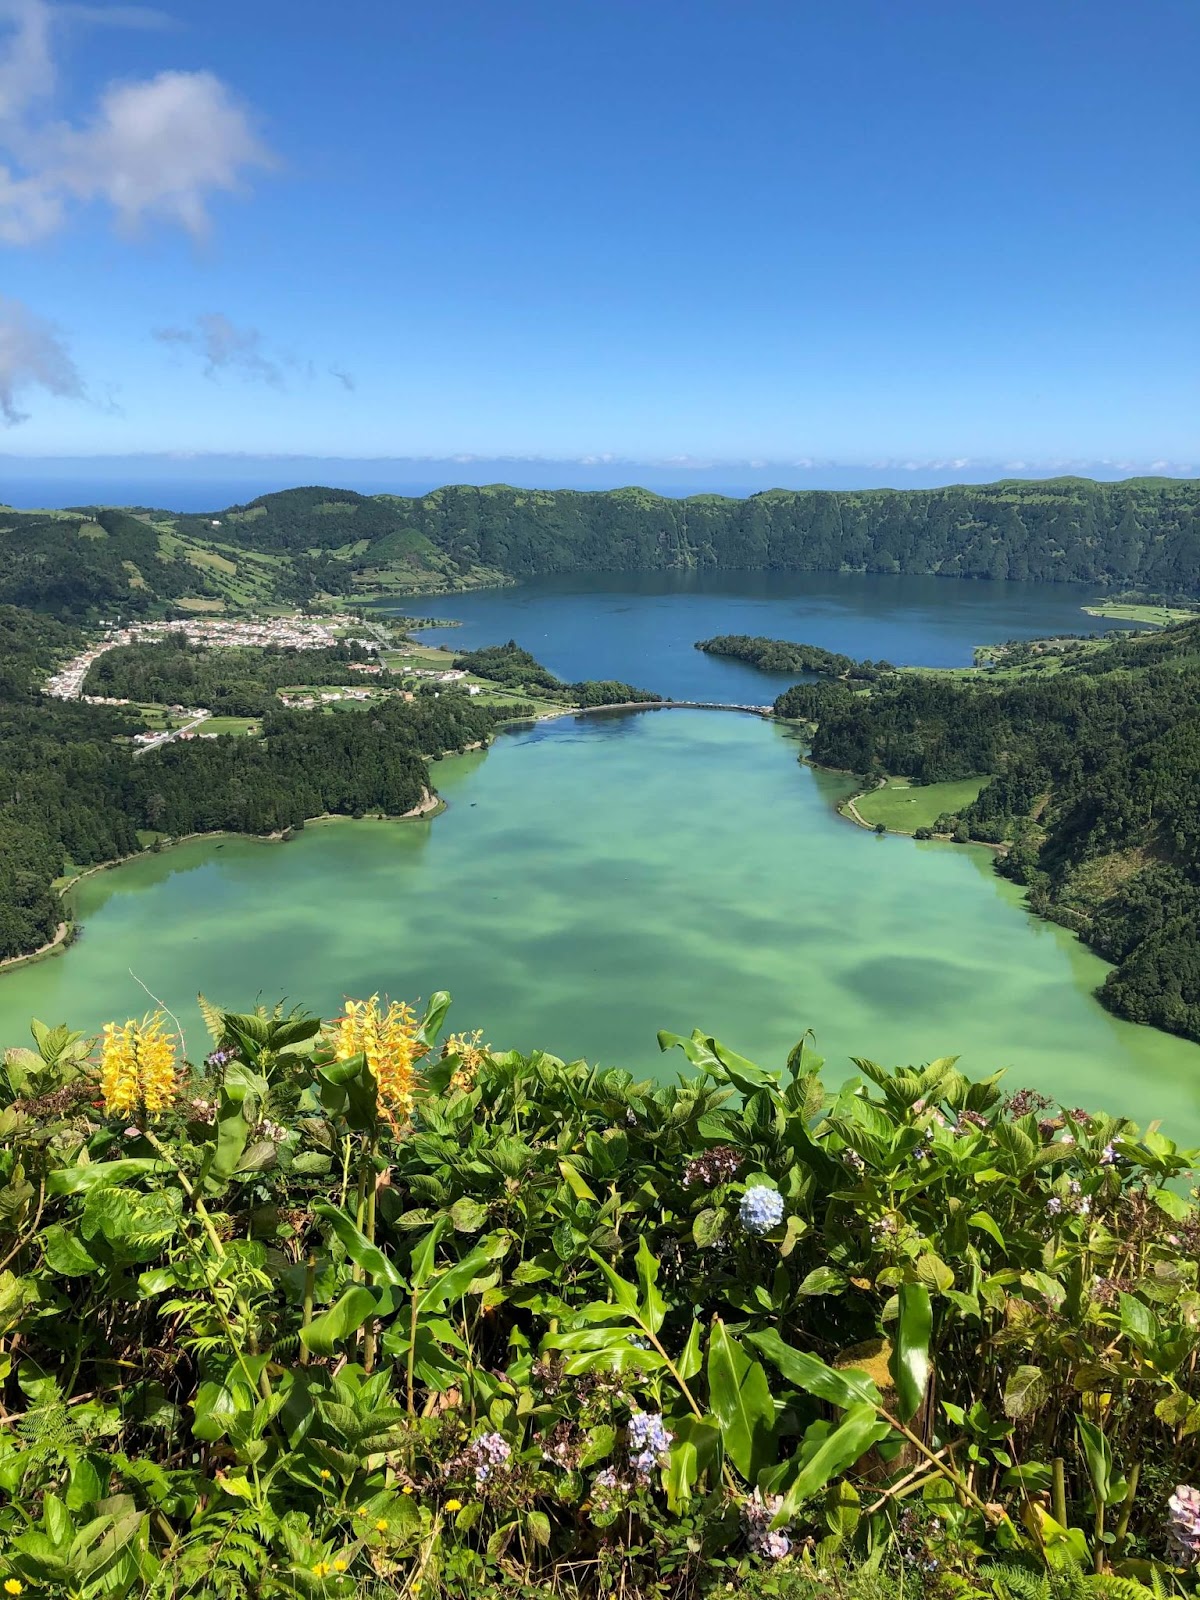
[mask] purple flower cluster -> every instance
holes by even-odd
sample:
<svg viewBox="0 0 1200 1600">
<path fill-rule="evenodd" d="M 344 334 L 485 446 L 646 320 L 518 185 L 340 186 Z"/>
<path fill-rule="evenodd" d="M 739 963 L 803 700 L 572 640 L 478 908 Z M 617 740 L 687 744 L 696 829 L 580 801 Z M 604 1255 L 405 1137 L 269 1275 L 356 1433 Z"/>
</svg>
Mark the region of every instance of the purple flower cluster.
<svg viewBox="0 0 1200 1600">
<path fill-rule="evenodd" d="M 741 1167 L 743 1159 L 740 1153 L 731 1146 L 719 1145 L 708 1150 L 688 1161 L 684 1169 L 682 1183 L 685 1188 L 697 1187 L 712 1188 L 735 1177 Z"/>
<path fill-rule="evenodd" d="M 1195 1564 L 1200 1557 L 1200 1491 L 1190 1486 L 1178 1485 L 1169 1500 L 1170 1522 L 1169 1530 L 1172 1542 L 1186 1564 Z"/>
<path fill-rule="evenodd" d="M 223 1067 L 235 1058 L 235 1051 L 230 1048 L 213 1050 L 205 1060 L 206 1067 L 213 1069 L 218 1069 Z"/>
<path fill-rule="evenodd" d="M 668 1450 L 674 1435 L 665 1429 L 660 1414 L 634 1411 L 628 1425 L 628 1441 L 633 1467 L 640 1477 L 647 1479 L 661 1458 Z"/>
<path fill-rule="evenodd" d="M 788 1554 L 791 1548 L 788 1536 L 781 1531 L 772 1529 L 771 1524 L 783 1504 L 781 1496 L 776 1495 L 763 1498 L 761 1491 L 756 1489 L 753 1499 L 743 1503 L 743 1519 L 746 1527 L 748 1543 L 752 1552 L 766 1559 L 779 1560 Z"/>
<path fill-rule="evenodd" d="M 468 1464 L 473 1466 L 477 1484 L 485 1484 L 491 1477 L 495 1469 L 504 1465 L 511 1456 L 511 1447 L 500 1433 L 492 1432 L 479 1437 L 469 1446 L 465 1454 Z"/>
</svg>

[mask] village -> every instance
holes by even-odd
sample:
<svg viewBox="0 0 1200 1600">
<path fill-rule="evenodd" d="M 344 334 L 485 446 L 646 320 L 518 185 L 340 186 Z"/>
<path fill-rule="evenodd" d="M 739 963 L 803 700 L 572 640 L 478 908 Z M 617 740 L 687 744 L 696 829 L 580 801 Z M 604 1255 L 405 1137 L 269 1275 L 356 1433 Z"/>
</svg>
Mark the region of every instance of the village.
<svg viewBox="0 0 1200 1600">
<path fill-rule="evenodd" d="M 157 643 L 179 637 L 200 648 L 272 648 L 306 651 L 353 643 L 379 658 L 387 640 L 383 630 L 363 623 L 364 634 L 352 634 L 343 618 L 297 615 L 265 618 L 188 618 L 130 623 L 101 623 L 102 637 L 64 665 L 46 681 L 45 692 L 52 697 L 101 705 L 130 705 L 128 699 L 83 694 L 83 686 L 94 663 L 108 651 L 122 646 Z M 384 685 L 383 680 L 392 676 L 461 685 L 472 697 L 482 691 L 479 684 L 465 682 L 467 675 L 462 669 L 410 666 L 407 661 L 394 656 L 391 665 L 381 660 L 348 663 L 348 670 L 382 681 L 376 686 L 280 691 L 278 697 L 283 706 L 294 709 L 314 709 L 340 702 L 367 702 L 382 695 L 398 694 L 411 701 L 413 691 Z M 175 740 L 220 738 L 216 731 L 201 731 L 202 725 L 214 717 L 209 709 L 172 705 L 161 708 L 170 721 L 166 728 L 150 728 L 132 736 L 138 754 Z"/>
</svg>

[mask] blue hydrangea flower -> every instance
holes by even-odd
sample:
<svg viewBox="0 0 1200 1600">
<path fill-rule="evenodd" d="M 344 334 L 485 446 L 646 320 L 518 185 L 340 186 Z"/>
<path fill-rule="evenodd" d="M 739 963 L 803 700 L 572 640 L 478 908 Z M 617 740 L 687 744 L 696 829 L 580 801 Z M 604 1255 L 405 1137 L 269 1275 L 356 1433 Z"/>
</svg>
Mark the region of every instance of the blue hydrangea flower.
<svg viewBox="0 0 1200 1600">
<path fill-rule="evenodd" d="M 638 1475 L 643 1478 L 649 1477 L 661 1457 L 667 1452 L 674 1437 L 665 1427 L 660 1414 L 634 1411 L 628 1425 L 628 1443 L 630 1448 L 632 1464 Z"/>
<path fill-rule="evenodd" d="M 765 1234 L 780 1223 L 784 1215 L 784 1201 L 782 1195 L 775 1189 L 762 1185 L 756 1185 L 747 1189 L 740 1203 L 739 1218 L 743 1227 L 750 1233 Z"/>
</svg>

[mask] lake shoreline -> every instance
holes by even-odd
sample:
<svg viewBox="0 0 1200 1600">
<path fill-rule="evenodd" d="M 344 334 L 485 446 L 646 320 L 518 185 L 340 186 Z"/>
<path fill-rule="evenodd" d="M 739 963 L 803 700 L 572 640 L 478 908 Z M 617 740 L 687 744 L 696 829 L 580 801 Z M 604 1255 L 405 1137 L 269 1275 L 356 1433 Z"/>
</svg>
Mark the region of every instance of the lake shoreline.
<svg viewBox="0 0 1200 1600">
<path fill-rule="evenodd" d="M 220 839 L 241 839 L 264 845 L 291 843 L 297 832 L 313 827 L 369 821 L 396 823 L 431 820 L 447 808 L 447 802 L 434 791 L 426 790 L 421 803 L 408 812 L 392 816 L 372 814 L 357 818 L 337 813 L 324 813 L 304 820 L 303 829 L 291 828 L 264 835 L 244 833 L 232 830 L 212 830 L 195 832 L 160 842 L 158 851 L 153 846 L 85 868 L 72 875 L 57 891 L 61 904 L 87 878 L 125 866 L 150 854 L 163 853 L 190 842 Z M 54 937 L 36 949 L 0 960 L 0 974 L 60 955 L 72 946 L 83 932 L 83 924 L 69 916 L 59 923 Z"/>
</svg>

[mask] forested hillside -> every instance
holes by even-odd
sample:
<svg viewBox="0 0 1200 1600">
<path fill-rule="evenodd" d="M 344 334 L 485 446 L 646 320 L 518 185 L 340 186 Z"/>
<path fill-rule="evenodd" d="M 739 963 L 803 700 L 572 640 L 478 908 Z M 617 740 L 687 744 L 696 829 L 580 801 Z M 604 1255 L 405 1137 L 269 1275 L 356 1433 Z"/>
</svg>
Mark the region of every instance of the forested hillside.
<svg viewBox="0 0 1200 1600">
<path fill-rule="evenodd" d="M 598 493 L 449 486 L 422 497 L 370 496 L 324 487 L 296 488 L 202 516 L 86 509 L 69 516 L 0 511 L 0 600 L 71 618 L 160 610 L 181 598 L 236 609 L 257 604 L 451 590 L 558 572 L 685 569 L 926 573 L 967 578 L 1082 582 L 1180 597 L 1200 593 L 1200 485 L 1191 480 L 1139 479 L 1116 484 L 1064 479 L 914 491 L 768 492 L 740 500 L 708 495 L 673 500 L 634 488 Z"/>
<path fill-rule="evenodd" d="M 46 698 L 36 688 L 50 661 L 75 641 L 69 629 L 9 608 L 0 608 L 6 651 L 0 674 L 0 959 L 27 953 L 53 937 L 64 910 L 54 885 L 67 868 L 100 864 L 139 850 L 150 834 L 173 836 L 219 829 L 263 835 L 301 826 L 306 818 L 324 814 L 402 813 L 415 807 L 432 785 L 425 758 L 487 741 L 499 721 L 513 716 L 513 707 L 491 708 L 464 694 L 447 692 L 406 702 L 395 699 L 334 715 L 273 709 L 267 695 L 261 738 L 226 738 L 169 744 L 136 759 L 123 739 L 141 727 L 141 720 L 121 709 Z"/>
<path fill-rule="evenodd" d="M 482 567 L 516 577 L 579 570 L 647 570 L 687 568 L 935 573 L 960 577 L 1087 581 L 1193 593 L 1200 584 L 1200 486 L 1191 480 L 1143 479 L 1114 484 L 1064 479 L 911 491 L 798 492 L 777 490 L 738 500 L 709 495 L 674 500 L 633 488 L 601 493 L 451 486 L 419 498 L 367 497 L 321 488 L 270 495 L 221 516 L 238 540 L 267 550 L 344 551 L 352 561 L 377 560 L 380 540 L 416 559 L 449 558 L 463 575 Z"/>
<path fill-rule="evenodd" d="M 900 674 L 863 696 L 839 688 L 820 696 L 807 687 L 780 698 L 779 711 L 818 719 L 811 752 L 815 761 L 865 775 L 902 774 L 928 784 L 982 774 L 996 775 L 959 819 L 973 839 L 1012 844 L 999 869 L 1029 888 L 1031 905 L 1068 924 L 1117 966 L 1104 985 L 1103 998 L 1122 1015 L 1200 1039 L 1200 623 L 1099 647 L 1081 662 L 1054 674 L 996 684 Z"/>
</svg>

